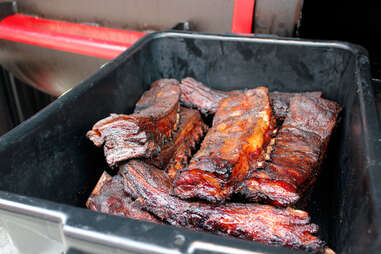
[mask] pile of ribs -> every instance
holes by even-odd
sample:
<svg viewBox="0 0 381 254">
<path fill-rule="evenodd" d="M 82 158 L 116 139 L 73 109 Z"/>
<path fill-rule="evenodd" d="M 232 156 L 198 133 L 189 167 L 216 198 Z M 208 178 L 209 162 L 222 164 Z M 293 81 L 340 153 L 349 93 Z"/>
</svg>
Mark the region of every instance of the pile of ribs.
<svg viewBox="0 0 381 254">
<path fill-rule="evenodd" d="M 98 147 L 103 147 L 106 160 L 110 167 L 109 172 L 114 172 L 114 177 L 104 171 L 85 205 L 92 210 L 155 223 L 168 224 L 189 229 L 226 235 L 268 244 L 315 252 L 332 252 L 316 235 L 319 227 L 312 223 L 307 212 L 295 208 L 297 203 L 318 177 L 328 144 L 342 108 L 335 102 L 324 99 L 321 92 L 290 93 L 271 92 L 265 87 L 244 90 L 224 91 L 215 90 L 192 78 L 186 78 L 180 81 L 172 79 L 164 79 L 154 82 L 138 101 L 132 115 L 112 114 L 96 123 L 86 136 Z"/>
</svg>

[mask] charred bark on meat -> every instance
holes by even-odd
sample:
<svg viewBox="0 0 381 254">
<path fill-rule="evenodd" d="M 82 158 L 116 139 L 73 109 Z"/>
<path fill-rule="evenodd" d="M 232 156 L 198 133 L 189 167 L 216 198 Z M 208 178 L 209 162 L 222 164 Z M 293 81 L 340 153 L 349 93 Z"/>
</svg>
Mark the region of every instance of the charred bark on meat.
<svg viewBox="0 0 381 254">
<path fill-rule="evenodd" d="M 207 131 L 208 127 L 203 121 L 200 114 L 197 110 L 181 107 L 180 112 L 180 120 L 177 131 L 173 132 L 173 139 L 163 146 L 159 155 L 145 160 L 149 164 L 153 165 L 156 167 L 167 171 L 169 176 L 174 179 L 178 171 L 187 166 L 190 158 L 196 146 Z"/>
<path fill-rule="evenodd" d="M 157 155 L 165 144 L 171 140 L 173 133 L 177 128 L 179 120 L 179 106 L 180 90 L 177 81 L 172 79 L 164 79 L 153 83 L 150 90 L 146 91 L 136 105 L 134 113 L 130 115 L 114 114 L 96 123 L 93 127 L 87 134 L 87 138 L 91 140 L 96 146 L 100 147 L 104 144 L 104 152 L 107 162 L 110 166 L 114 166 L 124 160 L 141 157 L 151 157 Z"/>
<path fill-rule="evenodd" d="M 223 205 L 215 205 L 203 203 L 185 201 L 170 195 L 170 189 L 171 183 L 170 179 L 165 172 L 138 160 L 134 160 L 122 165 L 119 172 L 133 189 L 133 194 L 143 208 L 169 224 L 196 230 L 205 230 L 216 233 L 229 235 L 241 238 L 278 246 L 285 246 L 297 249 L 311 250 L 316 251 L 323 248 L 324 243 L 314 235 L 318 230 L 318 226 L 310 222 L 310 218 L 306 212 L 289 208 L 276 208 L 270 205 L 252 204 L 231 203 Z"/>
<path fill-rule="evenodd" d="M 249 168 L 257 168 L 256 164 L 260 161 L 260 156 L 264 147 L 270 140 L 273 123 L 272 118 L 272 113 L 267 92 L 267 88 L 257 88 L 245 92 L 235 96 L 231 96 L 226 98 L 221 101 L 213 120 L 213 125 L 209 130 L 203 141 L 199 150 L 190 161 L 189 166 L 182 170 L 177 176 L 174 182 L 174 194 L 183 199 L 196 198 L 206 200 L 210 202 L 222 202 L 228 198 L 237 184 L 241 182 L 246 176 Z"/>
<path fill-rule="evenodd" d="M 266 201 L 278 206 L 285 206 L 294 204 L 300 199 L 300 195 L 315 181 L 319 173 L 320 168 L 332 131 L 335 126 L 341 107 L 334 102 L 316 97 L 311 97 L 298 95 L 290 99 L 290 108 L 286 118 L 282 125 L 276 138 L 274 148 L 271 155 L 271 159 L 262 170 L 257 169 L 251 170 L 247 178 L 236 190 L 249 201 Z"/>
<path fill-rule="evenodd" d="M 245 92 L 244 90 L 223 91 L 215 90 L 192 78 L 189 77 L 182 80 L 180 84 L 181 94 L 181 101 L 183 105 L 197 109 L 204 114 L 207 115 L 215 114 L 217 110 L 219 103 L 224 99 L 230 96 L 238 95 Z M 280 121 L 284 120 L 287 114 L 290 99 L 296 95 L 300 95 L 320 97 L 322 96 L 322 92 L 289 93 L 281 92 L 274 92 L 270 93 L 269 92 L 270 102 L 273 110 L 273 114 L 276 119 Z"/>
<path fill-rule="evenodd" d="M 122 176 L 118 175 L 112 177 L 105 172 L 104 172 L 86 203 L 86 206 L 91 210 L 109 214 L 122 216 L 127 217 L 132 219 L 143 220 L 158 223 L 162 222 L 148 212 L 141 209 L 140 203 L 133 201 L 130 195 L 125 192 L 125 182 Z"/>
</svg>

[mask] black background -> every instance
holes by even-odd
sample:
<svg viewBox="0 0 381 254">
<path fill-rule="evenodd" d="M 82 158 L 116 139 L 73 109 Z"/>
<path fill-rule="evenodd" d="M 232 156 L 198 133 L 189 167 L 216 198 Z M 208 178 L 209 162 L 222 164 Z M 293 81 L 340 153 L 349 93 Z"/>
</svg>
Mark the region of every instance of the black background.
<svg viewBox="0 0 381 254">
<path fill-rule="evenodd" d="M 372 74 L 373 78 L 381 79 L 381 8 L 377 1 L 347 1 L 323 0 L 319 1 L 313 0 L 305 0 L 302 13 L 302 17 L 299 30 L 299 36 L 303 38 L 337 40 L 346 41 L 358 44 L 364 47 L 369 51 L 372 68 Z"/>
</svg>

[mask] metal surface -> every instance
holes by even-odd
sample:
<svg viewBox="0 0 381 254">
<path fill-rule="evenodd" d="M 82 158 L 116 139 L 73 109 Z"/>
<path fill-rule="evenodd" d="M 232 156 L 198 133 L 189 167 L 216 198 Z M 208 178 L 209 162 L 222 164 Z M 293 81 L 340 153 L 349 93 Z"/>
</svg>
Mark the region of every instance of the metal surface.
<svg viewBox="0 0 381 254">
<path fill-rule="evenodd" d="M 94 23 L 106 27 L 110 27 L 143 31 L 144 30 L 166 30 L 181 21 L 186 20 L 194 24 L 196 31 L 225 33 L 231 31 L 233 8 L 234 0 L 210 0 L 206 1 L 202 0 L 140 0 L 81 0 L 83 1 L 69 0 L 64 1 L 58 0 L 43 1 L 37 0 L 17 0 L 20 12 L 47 18 L 70 21 L 78 23 Z"/>
<path fill-rule="evenodd" d="M 254 33 L 263 34 L 274 34 L 282 36 L 294 36 L 299 20 L 301 16 L 301 12 L 303 5 L 303 0 L 256 0 L 255 10 L 254 27 Z"/>
<path fill-rule="evenodd" d="M 283 38 L 277 39 L 183 33 L 157 33 L 147 36 L 83 83 L 57 100 L 45 109 L 10 132 L 0 138 L 0 179 L 0 213 L 18 225 L 7 224 L 17 229 L 29 224 L 40 225 L 31 233 L 42 236 L 48 242 L 73 253 L 227 253 L 231 248 L 260 253 L 296 253 L 291 250 L 266 246 L 248 241 L 244 241 L 162 225 L 98 213 L 83 208 L 84 204 L 102 172 L 107 167 L 101 149 L 95 147 L 85 138 L 85 134 L 95 122 L 111 113 L 128 113 L 132 111 L 137 100 L 153 81 L 163 77 L 183 78 L 190 75 L 213 87 L 224 90 L 250 88 L 265 84 L 272 90 L 293 92 L 302 91 L 322 90 L 324 97 L 337 101 L 344 107 L 341 123 L 331 141 L 322 172 L 311 194 L 311 201 L 305 209 L 312 215 L 312 222 L 320 225 L 320 235 L 337 253 L 376 253 L 380 250 L 381 208 L 381 165 L 377 162 L 381 155 L 381 139 L 380 126 L 370 80 L 369 63 L 366 51 L 360 47 L 345 43 L 295 40 Z M 23 241 L 16 234 L 12 234 L 15 243 Z M 185 239 L 180 245 L 176 244 L 180 234 Z M 42 240 L 40 248 L 45 247 Z M 14 216 L 20 220 L 12 220 Z"/>
<path fill-rule="evenodd" d="M 0 136 L 15 127 L 22 122 L 33 115 L 51 102 L 56 98 L 41 92 L 17 79 L 11 74 L 0 67 Z"/>
<path fill-rule="evenodd" d="M 150 0 L 146 1 L 132 0 L 116 0 L 111 2 L 106 0 L 63 1 L 57 0 L 48 1 L 28 0 L 21 0 L 17 2 L 19 12 L 46 18 L 69 21 L 107 27 L 137 30 L 166 30 L 172 27 L 180 21 L 186 21 L 192 26 L 192 30 L 208 32 L 231 32 L 232 26 L 233 8 L 240 6 L 248 1 L 220 0 L 212 0 L 208 1 L 198 0 L 193 1 L 181 0 Z M 0 40 L 0 62 L 3 66 L 17 77 L 37 88 L 54 96 L 58 96 L 70 89 L 96 71 L 106 60 L 83 56 L 57 51 L 43 49 L 18 43 L 11 43 Z M 27 23 L 21 20 L 15 28 L 14 23 L 4 27 L 4 38 L 30 44 L 110 59 L 122 52 L 127 47 L 121 48 L 117 40 L 110 45 L 106 43 L 110 36 L 106 34 L 101 38 L 86 38 L 86 33 L 79 38 L 77 33 L 74 37 L 71 32 L 65 33 L 53 31 L 43 31 L 47 26 L 40 27 L 22 26 Z M 245 15 L 251 14 L 246 19 L 252 19 L 252 11 L 241 8 L 240 17 L 244 10 Z M 5 15 L 12 12 L 7 11 L 11 5 L 3 6 Z M 48 28 L 57 29 L 57 25 Z M 100 32 L 95 32 L 94 34 L 99 36 Z M 247 25 L 246 30 L 251 28 Z M 241 23 L 235 25 L 240 27 Z M 70 29 L 79 30 L 73 27 Z"/>
<path fill-rule="evenodd" d="M 72 88 L 93 74 L 110 60 L 63 52 L 36 46 L 0 40 L 0 64 L 18 78 L 40 90 L 55 96 L 58 96 Z"/>
<path fill-rule="evenodd" d="M 18 14 L 15 14 L 0 20 L 0 39 L 29 44 L 63 51 L 73 53 L 91 56 L 108 59 L 113 59 L 119 55 L 139 39 L 145 35 L 145 33 L 127 30 L 99 27 L 92 25 L 78 24 L 41 18 Z"/>
<path fill-rule="evenodd" d="M 253 16 L 254 12 L 255 0 L 235 0 L 234 3 L 233 18 L 232 23 L 232 27 L 231 31 L 234 33 L 244 34 L 248 34 L 252 33 Z"/>
</svg>

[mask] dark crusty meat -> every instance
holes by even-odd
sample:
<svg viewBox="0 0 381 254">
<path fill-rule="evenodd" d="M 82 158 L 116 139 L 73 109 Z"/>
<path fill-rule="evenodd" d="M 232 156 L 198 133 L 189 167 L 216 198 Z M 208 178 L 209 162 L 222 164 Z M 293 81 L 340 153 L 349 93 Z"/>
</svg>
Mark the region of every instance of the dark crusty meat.
<svg viewBox="0 0 381 254">
<path fill-rule="evenodd" d="M 216 90 L 208 87 L 192 78 L 189 77 L 182 80 L 180 84 L 181 94 L 181 101 L 185 106 L 190 107 L 196 108 L 206 115 L 214 114 L 217 110 L 219 104 L 221 100 L 228 97 L 233 95 L 237 95 L 244 92 L 243 90 L 223 91 Z M 274 92 L 270 94 L 270 102 L 273 109 L 273 113 L 274 117 L 280 120 L 283 120 L 287 113 L 290 98 L 299 94 L 297 93 L 292 93 Z M 307 93 L 300 93 L 307 96 L 312 96 L 321 97 L 323 93 L 319 92 L 305 92 Z"/>
<path fill-rule="evenodd" d="M 93 126 L 92 130 L 87 133 L 87 136 L 98 148 L 104 144 L 104 152 L 107 162 L 110 166 L 114 166 L 121 161 L 132 158 L 143 157 L 150 157 L 158 154 L 163 146 L 172 138 L 172 134 L 176 130 L 179 119 L 179 107 L 180 89 L 176 80 L 163 79 L 158 81 L 153 84 L 150 90 L 146 91 L 136 105 L 134 113 L 130 115 L 123 115 L 111 114 L 111 116 L 99 121 Z"/>
<path fill-rule="evenodd" d="M 120 173 L 133 188 L 138 202 L 141 202 L 143 208 L 164 221 L 172 225 L 198 230 L 206 230 L 212 232 L 229 235 L 241 238 L 278 246 L 285 246 L 297 249 L 301 249 L 318 251 L 324 246 L 323 242 L 313 235 L 318 231 L 318 226 L 310 223 L 310 218 L 306 212 L 289 208 L 285 209 L 273 207 L 269 205 L 253 204 L 227 204 L 218 206 L 204 203 L 190 202 L 185 201 L 170 195 L 170 182 L 169 178 L 164 171 L 155 168 L 143 162 L 136 160 L 132 160 L 120 167 Z"/>
<path fill-rule="evenodd" d="M 290 99 L 296 95 L 300 95 L 318 97 L 322 97 L 322 92 L 318 91 L 314 92 L 306 92 L 298 94 L 298 93 L 277 92 L 274 92 L 270 93 L 270 100 L 273 110 L 273 112 L 276 118 L 280 120 L 284 120 L 284 119 L 287 115 L 288 110 L 290 101 Z"/>
<path fill-rule="evenodd" d="M 161 169 L 165 169 L 170 177 L 174 178 L 178 170 L 183 169 L 188 163 L 194 149 L 196 145 L 207 131 L 208 127 L 203 121 L 200 114 L 197 110 L 181 107 L 180 112 L 180 122 L 177 131 L 174 132 L 172 140 L 163 147 L 159 155 L 145 160 L 148 164 L 153 165 Z"/>
<path fill-rule="evenodd" d="M 241 91 L 231 91 L 227 92 L 215 90 L 192 78 L 189 77 L 182 80 L 180 84 L 181 94 L 181 101 L 185 106 L 190 107 L 196 108 L 206 115 L 213 114 L 217 111 L 218 106 L 221 100 L 230 96 L 231 95 L 237 95 L 243 92 Z"/>
<path fill-rule="evenodd" d="M 338 115 L 341 110 L 340 106 L 334 102 L 320 98 L 303 96 L 299 95 L 291 98 L 289 112 L 275 139 L 275 144 L 271 156 L 270 162 L 261 170 L 256 169 L 251 171 L 247 179 L 236 190 L 247 199 L 253 201 L 263 200 L 278 206 L 285 206 L 295 204 L 300 198 L 300 194 L 304 192 L 316 179 L 330 136 L 335 125 Z"/>
<path fill-rule="evenodd" d="M 192 158 L 187 168 L 183 169 L 177 175 L 174 182 L 174 194 L 183 199 L 198 198 L 206 200 L 210 202 L 221 202 L 230 196 L 234 187 L 246 177 L 249 168 L 255 168 L 264 147 L 271 138 L 272 122 L 272 113 L 268 96 L 267 88 L 262 87 L 250 90 L 235 96 L 231 96 L 222 100 L 213 121 L 213 125 L 209 130 L 203 141 L 199 150 Z"/>
<path fill-rule="evenodd" d="M 122 176 L 118 175 L 112 177 L 105 172 L 104 172 L 101 177 L 88 200 L 87 199 L 86 206 L 91 210 L 109 214 L 123 216 L 134 219 L 149 221 L 159 223 L 160 221 L 148 212 L 141 209 L 139 202 L 134 202 L 128 194 L 124 190 L 124 180 Z"/>
</svg>

